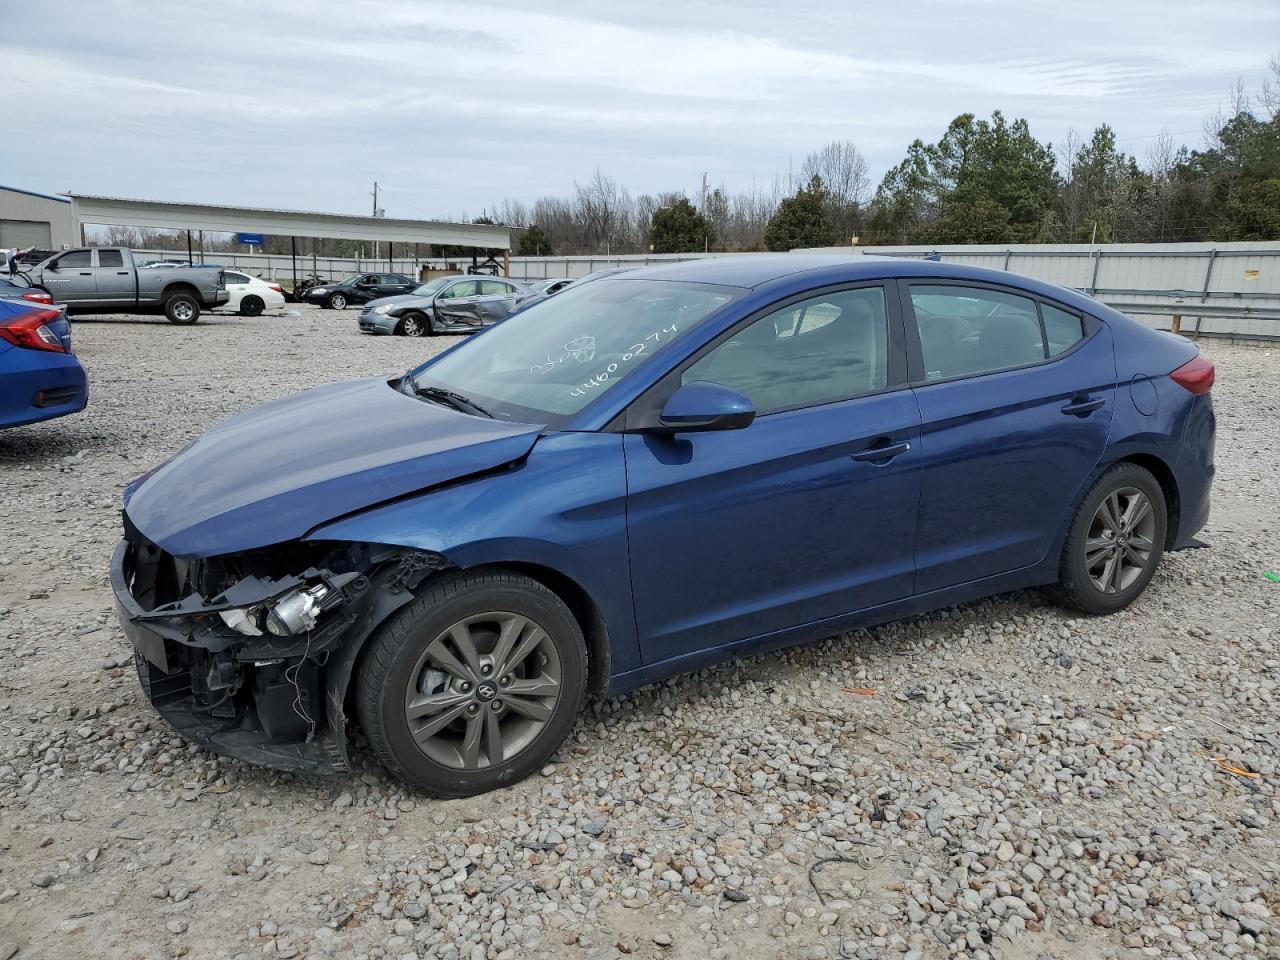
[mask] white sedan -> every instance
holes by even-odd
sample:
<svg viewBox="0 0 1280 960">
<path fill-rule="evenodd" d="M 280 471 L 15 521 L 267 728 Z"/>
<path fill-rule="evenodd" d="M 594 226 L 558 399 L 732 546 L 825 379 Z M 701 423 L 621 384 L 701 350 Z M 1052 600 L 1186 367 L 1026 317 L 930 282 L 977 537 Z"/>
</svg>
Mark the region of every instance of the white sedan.
<svg viewBox="0 0 1280 960">
<path fill-rule="evenodd" d="M 224 274 L 227 291 L 231 295 L 224 308 L 237 311 L 243 316 L 259 316 L 265 311 L 278 311 L 284 309 L 285 299 L 279 284 L 227 269 Z"/>
</svg>

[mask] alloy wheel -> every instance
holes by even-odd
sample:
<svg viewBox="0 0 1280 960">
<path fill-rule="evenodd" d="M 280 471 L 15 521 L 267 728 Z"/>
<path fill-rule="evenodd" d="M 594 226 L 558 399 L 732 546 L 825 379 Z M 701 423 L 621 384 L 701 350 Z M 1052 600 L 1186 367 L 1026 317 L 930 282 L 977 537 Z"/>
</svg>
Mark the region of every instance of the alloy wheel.
<svg viewBox="0 0 1280 960">
<path fill-rule="evenodd" d="M 1085 564 L 1094 586 L 1103 593 L 1114 594 L 1122 592 L 1139 580 L 1151 562 L 1156 528 L 1155 514 L 1150 498 L 1136 487 L 1125 486 L 1107 495 L 1099 505 L 1092 519 L 1085 544 Z"/>
<path fill-rule="evenodd" d="M 438 635 L 418 656 L 405 690 L 404 709 L 411 735 L 420 750 L 437 763 L 460 770 L 484 769 L 511 759 L 536 739 L 553 715 L 560 697 L 562 674 L 560 656 L 550 635 L 531 618 L 508 612 L 493 612 L 467 617 Z"/>
<path fill-rule="evenodd" d="M 421 337 L 425 331 L 421 320 L 417 316 L 411 315 L 403 320 L 402 327 L 403 333 L 408 336 L 415 337 Z"/>
<path fill-rule="evenodd" d="M 191 320 L 194 315 L 194 308 L 190 303 L 183 301 L 173 304 L 172 312 L 175 319 L 183 322 Z"/>
<path fill-rule="evenodd" d="M 330 300 L 330 306 L 335 309 L 344 309 L 347 304 L 346 298 L 341 295 L 334 295 Z"/>
</svg>

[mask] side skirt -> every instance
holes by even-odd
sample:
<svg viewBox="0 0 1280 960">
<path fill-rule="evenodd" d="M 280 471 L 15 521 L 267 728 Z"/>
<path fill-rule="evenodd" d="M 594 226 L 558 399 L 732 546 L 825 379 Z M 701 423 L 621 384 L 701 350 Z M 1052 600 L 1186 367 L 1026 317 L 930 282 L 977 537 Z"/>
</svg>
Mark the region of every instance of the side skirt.
<svg viewBox="0 0 1280 960">
<path fill-rule="evenodd" d="M 869 627 L 1006 592 L 1055 582 L 1057 574 L 1056 565 L 1042 562 L 1033 566 L 834 617 L 670 658 L 613 676 L 609 682 L 608 697 L 618 696 L 645 684 L 739 658 L 794 645 L 817 641 L 852 629 Z"/>
</svg>

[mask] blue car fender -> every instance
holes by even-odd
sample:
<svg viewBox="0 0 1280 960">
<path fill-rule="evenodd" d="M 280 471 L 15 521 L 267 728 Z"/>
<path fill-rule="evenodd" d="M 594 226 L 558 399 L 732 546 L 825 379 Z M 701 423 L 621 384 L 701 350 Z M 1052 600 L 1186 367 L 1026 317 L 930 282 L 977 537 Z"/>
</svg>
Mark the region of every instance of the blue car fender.
<svg viewBox="0 0 1280 960">
<path fill-rule="evenodd" d="M 516 465 L 409 497 L 316 527 L 304 539 L 315 541 L 345 541 L 400 546 L 438 554 L 456 568 L 472 568 L 496 564 L 523 567 L 536 577 L 541 572 L 570 581 L 593 606 L 607 636 L 594 648 L 593 681 L 605 682 L 610 675 L 636 668 L 641 662 L 632 603 L 626 524 L 626 481 L 621 434 L 569 431 L 541 437 L 527 457 Z"/>
</svg>

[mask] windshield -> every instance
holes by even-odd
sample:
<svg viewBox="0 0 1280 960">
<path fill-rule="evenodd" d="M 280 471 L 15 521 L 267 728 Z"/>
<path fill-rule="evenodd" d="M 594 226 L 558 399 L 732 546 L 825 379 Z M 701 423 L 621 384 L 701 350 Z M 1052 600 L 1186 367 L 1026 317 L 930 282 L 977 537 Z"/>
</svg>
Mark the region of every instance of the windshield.
<svg viewBox="0 0 1280 960">
<path fill-rule="evenodd" d="M 428 282 L 417 287 L 412 293 L 417 296 L 432 296 L 436 293 L 449 281 L 456 278 L 450 274 L 449 276 L 438 277 Z"/>
<path fill-rule="evenodd" d="M 419 384 L 436 385 L 467 397 L 497 417 L 560 426 L 714 311 L 744 292 L 738 287 L 623 278 L 569 286 L 552 298 L 518 314 L 415 371 Z"/>
</svg>

